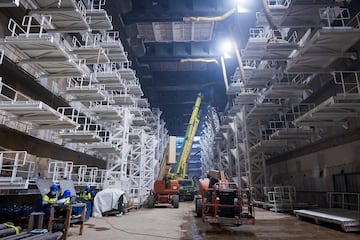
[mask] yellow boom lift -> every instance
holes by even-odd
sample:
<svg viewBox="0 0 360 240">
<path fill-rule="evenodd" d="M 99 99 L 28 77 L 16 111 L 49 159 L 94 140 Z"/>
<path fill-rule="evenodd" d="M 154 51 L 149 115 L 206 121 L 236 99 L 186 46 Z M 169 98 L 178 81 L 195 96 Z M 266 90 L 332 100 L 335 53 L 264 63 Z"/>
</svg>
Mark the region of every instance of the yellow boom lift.
<svg viewBox="0 0 360 240">
<path fill-rule="evenodd" d="M 178 208 L 180 199 L 182 200 L 189 196 L 192 201 L 194 199 L 195 187 L 192 179 L 188 179 L 186 173 L 186 164 L 191 148 L 192 144 L 199 122 L 198 115 L 200 103 L 202 98 L 201 94 L 198 94 L 192 114 L 190 118 L 179 158 L 176 162 L 175 173 L 170 174 L 171 165 L 175 164 L 176 154 L 176 136 L 170 136 L 168 145 L 164 153 L 160 166 L 158 177 L 154 184 L 154 189 L 148 199 L 148 206 L 151 208 L 155 206 L 167 205 L 171 205 L 175 208 Z"/>
<path fill-rule="evenodd" d="M 195 186 L 193 180 L 187 176 L 186 171 L 187 173 L 187 162 L 192 146 L 193 140 L 197 130 L 199 122 L 198 115 L 201 102 L 203 96 L 199 93 L 196 99 L 194 107 L 188 124 L 184 139 L 181 150 L 174 173 L 175 177 L 178 181 L 180 189 L 179 194 L 180 201 L 188 200 L 193 201 L 195 193 Z"/>
</svg>

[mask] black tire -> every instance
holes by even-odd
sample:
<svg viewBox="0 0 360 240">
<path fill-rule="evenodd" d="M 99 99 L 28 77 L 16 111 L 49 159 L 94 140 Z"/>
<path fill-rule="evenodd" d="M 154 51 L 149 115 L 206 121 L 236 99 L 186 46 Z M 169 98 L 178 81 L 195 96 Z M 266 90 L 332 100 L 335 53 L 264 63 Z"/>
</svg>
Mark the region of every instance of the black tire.
<svg viewBox="0 0 360 240">
<path fill-rule="evenodd" d="M 150 195 L 148 198 L 148 208 L 154 208 L 154 195 Z"/>
<path fill-rule="evenodd" d="M 174 208 L 178 208 L 179 206 L 179 195 L 172 195 L 172 205 Z"/>
<path fill-rule="evenodd" d="M 196 198 L 195 201 L 195 207 L 196 217 L 202 217 L 202 199 L 200 198 Z"/>
</svg>

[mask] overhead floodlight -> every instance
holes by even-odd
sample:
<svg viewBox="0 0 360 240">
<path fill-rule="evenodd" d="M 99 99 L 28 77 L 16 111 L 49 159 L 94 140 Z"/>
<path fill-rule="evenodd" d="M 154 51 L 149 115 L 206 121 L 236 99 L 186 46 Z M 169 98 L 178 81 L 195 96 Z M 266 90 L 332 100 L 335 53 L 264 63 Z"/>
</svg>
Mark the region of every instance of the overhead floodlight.
<svg viewBox="0 0 360 240">
<path fill-rule="evenodd" d="M 230 40 L 225 40 L 221 43 L 220 48 L 220 49 L 223 54 L 224 58 L 231 58 L 231 52 L 233 51 L 234 47 L 233 42 Z"/>
<path fill-rule="evenodd" d="M 224 40 L 221 44 L 220 48 L 223 53 L 228 52 L 228 53 L 232 51 L 233 49 L 233 45 L 232 41 L 228 40 Z"/>
<path fill-rule="evenodd" d="M 238 5 L 237 8 L 237 12 L 240 13 L 247 13 L 251 11 L 249 9 L 244 7 L 240 5 Z"/>
<path fill-rule="evenodd" d="M 237 10 L 238 13 L 246 13 L 250 12 L 249 7 L 249 3 L 250 5 L 252 1 L 246 0 L 235 0 L 235 3 Z"/>
</svg>

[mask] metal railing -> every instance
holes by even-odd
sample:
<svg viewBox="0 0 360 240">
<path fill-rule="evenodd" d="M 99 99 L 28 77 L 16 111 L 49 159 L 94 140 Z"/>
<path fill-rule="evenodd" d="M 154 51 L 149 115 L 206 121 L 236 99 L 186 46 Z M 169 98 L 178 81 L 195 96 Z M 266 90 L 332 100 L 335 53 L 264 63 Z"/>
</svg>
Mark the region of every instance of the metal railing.
<svg viewBox="0 0 360 240">
<path fill-rule="evenodd" d="M 288 8 L 290 6 L 291 0 L 267 0 L 269 8 L 270 7 L 281 7 Z"/>
<path fill-rule="evenodd" d="M 354 94 L 360 95 L 360 72 L 356 71 L 340 71 L 338 72 L 333 72 L 332 74 L 335 84 L 340 85 L 341 85 L 342 89 L 342 93 L 341 94 L 345 96 L 347 95 Z"/>
<path fill-rule="evenodd" d="M 291 186 L 278 186 L 274 187 L 264 187 L 264 195 L 268 197 L 268 202 L 273 205 L 275 212 L 292 210 L 296 201 L 296 192 L 295 187 Z"/>
<path fill-rule="evenodd" d="M 298 43 L 296 41 L 298 37 L 298 35 L 297 31 L 294 31 L 289 37 L 287 41 L 290 43 Z"/>
<path fill-rule="evenodd" d="M 8 29 L 11 33 L 11 37 L 17 37 L 21 35 L 23 35 L 27 38 L 34 35 L 38 35 L 41 38 L 44 34 L 48 34 L 43 30 L 47 29 L 52 28 L 51 22 L 52 18 L 51 16 L 45 15 L 41 15 L 39 22 L 36 20 L 34 16 L 31 16 L 27 15 L 23 17 L 21 25 L 17 24 L 15 20 L 14 19 L 10 19 L 8 25 Z M 36 32 L 33 32 L 34 29 L 36 29 Z"/>
<path fill-rule="evenodd" d="M 124 50 L 121 42 L 119 36 L 120 35 L 118 31 L 109 31 L 102 35 L 102 37 L 101 42 L 105 44 L 116 43 L 119 48 L 120 46 L 121 50 Z"/>
<path fill-rule="evenodd" d="M 80 77 L 78 78 L 68 78 L 67 81 L 67 89 L 81 89 L 83 88 L 84 90 L 91 89 L 97 89 L 100 91 L 105 91 L 105 84 L 101 84 L 97 83 L 94 80 L 95 77 L 89 78 Z M 105 95 L 105 92 L 104 93 Z"/>
<path fill-rule="evenodd" d="M 308 103 L 310 104 L 304 103 L 302 104 L 300 104 L 292 105 L 291 110 L 294 120 L 295 119 L 301 116 L 312 109 L 315 108 L 315 104 L 313 103 Z"/>
<path fill-rule="evenodd" d="M 71 0 L 74 1 L 76 4 L 77 9 L 74 10 L 78 12 L 85 18 L 86 18 L 86 10 L 87 10 L 85 5 L 84 4 L 81 0 Z M 58 2 L 60 3 L 58 7 L 59 9 L 61 6 L 61 1 Z"/>
<path fill-rule="evenodd" d="M 319 11 L 320 19 L 324 20 L 326 21 L 328 26 L 326 27 L 332 27 L 337 25 L 335 24 L 340 24 L 340 27 L 345 27 L 348 20 L 350 20 L 350 13 L 348 9 L 346 8 L 332 7 L 329 7 L 325 8 L 320 8 Z"/>
<path fill-rule="evenodd" d="M 351 19 L 350 20 L 347 24 L 347 26 L 349 26 L 355 28 L 360 28 L 360 12 L 358 13 Z"/>
<path fill-rule="evenodd" d="M 4 49 L 0 48 L 0 66 L 2 64 L 4 57 Z M 0 80 L 1 82 L 1 77 Z"/>
<path fill-rule="evenodd" d="M 15 102 L 20 101 L 29 102 L 33 101 L 32 99 L 25 95 L 19 92 L 13 88 L 2 82 L 0 82 L 0 99 L 7 101 Z"/>
<path fill-rule="evenodd" d="M 250 28 L 249 31 L 250 38 L 254 39 L 267 38 L 265 31 L 265 29 L 263 28 Z"/>
<path fill-rule="evenodd" d="M 73 170 L 73 162 L 66 162 L 54 160 L 53 160 L 49 162 L 48 167 L 48 172 L 51 176 L 52 174 L 52 180 L 53 182 L 57 182 L 64 179 L 71 179 L 71 174 Z"/>
<path fill-rule="evenodd" d="M 0 151 L 0 189 L 20 189 L 18 188 L 26 189 L 28 188 L 29 180 L 33 175 L 35 171 L 35 166 L 34 162 L 27 159 L 27 151 Z"/>
<path fill-rule="evenodd" d="M 329 205 L 329 208 L 338 208 L 355 210 L 360 211 L 360 193 L 356 193 L 336 192 L 327 192 L 327 201 Z"/>
</svg>

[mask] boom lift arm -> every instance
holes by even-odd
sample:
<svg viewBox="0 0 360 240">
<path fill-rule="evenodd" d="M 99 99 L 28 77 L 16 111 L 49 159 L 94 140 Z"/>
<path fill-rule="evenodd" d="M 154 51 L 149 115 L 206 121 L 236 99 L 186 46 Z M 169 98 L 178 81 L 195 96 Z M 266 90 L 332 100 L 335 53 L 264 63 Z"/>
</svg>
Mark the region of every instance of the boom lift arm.
<svg viewBox="0 0 360 240">
<path fill-rule="evenodd" d="M 186 175 L 186 167 L 187 159 L 188 159 L 192 144 L 199 122 L 198 116 L 200 104 L 202 99 L 202 95 L 199 93 L 196 99 L 195 103 L 189 122 L 185 135 L 178 161 L 175 170 L 174 174 L 176 175 L 178 179 L 184 179 Z"/>
</svg>

